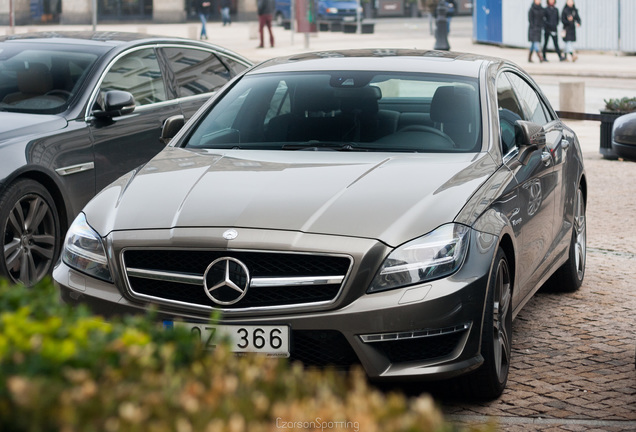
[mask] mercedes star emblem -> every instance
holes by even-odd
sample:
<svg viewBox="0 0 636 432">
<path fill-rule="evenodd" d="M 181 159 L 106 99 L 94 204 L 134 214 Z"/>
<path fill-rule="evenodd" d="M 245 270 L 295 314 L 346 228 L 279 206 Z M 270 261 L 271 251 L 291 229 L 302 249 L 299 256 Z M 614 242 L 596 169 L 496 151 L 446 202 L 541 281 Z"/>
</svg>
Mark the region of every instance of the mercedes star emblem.
<svg viewBox="0 0 636 432">
<path fill-rule="evenodd" d="M 246 295 L 250 280 L 249 271 L 246 265 L 237 259 L 230 257 L 223 257 L 215 260 L 207 267 L 204 276 L 204 286 L 205 294 L 214 302 L 222 306 L 232 305 L 238 302 Z"/>
<path fill-rule="evenodd" d="M 226 230 L 223 234 L 223 238 L 227 240 L 232 240 L 238 237 L 238 233 L 237 231 L 233 229 L 228 229 L 230 230 Z"/>
</svg>

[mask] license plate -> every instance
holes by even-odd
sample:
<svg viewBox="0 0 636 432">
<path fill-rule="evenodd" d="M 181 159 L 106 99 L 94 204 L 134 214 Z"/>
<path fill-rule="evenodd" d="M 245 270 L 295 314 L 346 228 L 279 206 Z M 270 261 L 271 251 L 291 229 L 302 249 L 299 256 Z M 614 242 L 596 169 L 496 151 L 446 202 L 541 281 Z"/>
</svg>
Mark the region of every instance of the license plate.
<svg viewBox="0 0 636 432">
<path fill-rule="evenodd" d="M 356 17 L 352 16 L 345 16 L 347 17 L 343 17 L 343 21 L 350 22 L 355 21 L 356 19 Z"/>
<path fill-rule="evenodd" d="M 177 326 L 187 328 L 193 333 L 200 337 L 201 341 L 207 348 L 212 349 L 221 341 L 228 341 L 231 351 L 237 353 L 258 353 L 273 357 L 289 357 L 289 327 L 285 325 L 267 325 L 263 326 L 249 325 L 216 325 L 168 321 L 164 321 L 164 327 L 169 328 Z"/>
</svg>

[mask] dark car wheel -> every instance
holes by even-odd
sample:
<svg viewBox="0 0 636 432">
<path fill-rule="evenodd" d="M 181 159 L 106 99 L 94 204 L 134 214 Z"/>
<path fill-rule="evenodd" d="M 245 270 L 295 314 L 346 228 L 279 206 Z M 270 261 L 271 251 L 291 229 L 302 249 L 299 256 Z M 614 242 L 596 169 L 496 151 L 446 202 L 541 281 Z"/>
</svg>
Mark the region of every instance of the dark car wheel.
<svg viewBox="0 0 636 432">
<path fill-rule="evenodd" d="M 488 296 L 483 326 L 482 335 L 481 353 L 484 358 L 484 364 L 476 371 L 467 377 L 467 388 L 469 397 L 481 400 L 491 400 L 500 396 L 506 386 L 510 363 L 512 327 L 512 309 L 511 305 L 512 293 L 511 276 L 507 258 L 503 250 L 499 248 L 491 274 L 488 292 Z"/>
<path fill-rule="evenodd" d="M 563 292 L 573 292 L 579 289 L 584 279 L 586 262 L 586 215 L 585 202 L 581 188 L 579 188 L 575 197 L 575 201 L 572 236 L 570 245 L 568 261 L 561 267 L 557 271 L 549 281 L 548 285 L 551 290 Z"/>
<path fill-rule="evenodd" d="M 43 279 L 52 269 L 58 254 L 60 238 L 60 225 L 54 201 L 48 191 L 38 182 L 28 179 L 22 179 L 9 186 L 0 197 L 0 233 L 3 239 L 3 253 L 0 262 L 0 274 L 13 282 L 31 286 Z"/>
</svg>

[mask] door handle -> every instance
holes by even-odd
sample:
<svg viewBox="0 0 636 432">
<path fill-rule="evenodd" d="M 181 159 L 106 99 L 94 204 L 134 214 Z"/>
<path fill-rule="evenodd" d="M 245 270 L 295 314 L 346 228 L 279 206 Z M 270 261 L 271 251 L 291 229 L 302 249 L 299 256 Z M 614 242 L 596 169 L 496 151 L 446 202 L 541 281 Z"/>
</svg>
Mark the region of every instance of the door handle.
<svg viewBox="0 0 636 432">
<path fill-rule="evenodd" d="M 543 152 L 541 155 L 541 159 L 543 163 L 545 166 L 549 166 L 552 159 L 552 157 L 550 153 L 548 152 Z"/>
<path fill-rule="evenodd" d="M 561 144 L 561 146 L 563 150 L 567 150 L 569 148 L 570 144 L 570 142 L 566 139 L 562 139 Z"/>
</svg>

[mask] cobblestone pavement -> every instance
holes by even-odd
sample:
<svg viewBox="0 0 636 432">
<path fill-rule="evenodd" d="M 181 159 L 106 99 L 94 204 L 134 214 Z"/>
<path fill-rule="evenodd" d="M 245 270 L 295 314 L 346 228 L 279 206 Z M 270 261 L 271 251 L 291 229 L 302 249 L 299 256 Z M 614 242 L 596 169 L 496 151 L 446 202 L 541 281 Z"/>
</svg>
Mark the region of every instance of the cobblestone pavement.
<svg viewBox="0 0 636 432">
<path fill-rule="evenodd" d="M 520 313 L 513 324 L 513 345 L 512 364 L 507 388 L 499 400 L 483 404 L 448 401 L 443 403 L 443 410 L 450 420 L 473 423 L 496 422 L 503 431 L 636 431 L 636 381 L 635 358 L 636 334 L 636 284 L 633 277 L 636 267 L 636 201 L 633 188 L 636 184 L 636 163 L 602 159 L 598 152 L 598 134 L 593 134 L 586 139 L 588 150 L 583 150 L 588 179 L 587 231 L 588 235 L 587 268 L 583 286 L 576 293 L 564 294 L 539 291 Z"/>
</svg>

